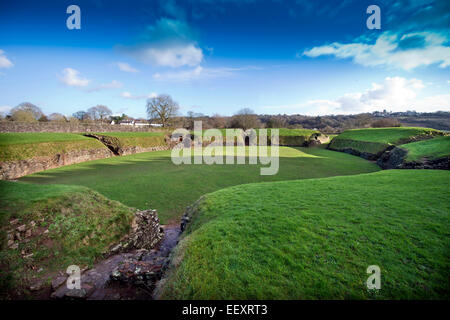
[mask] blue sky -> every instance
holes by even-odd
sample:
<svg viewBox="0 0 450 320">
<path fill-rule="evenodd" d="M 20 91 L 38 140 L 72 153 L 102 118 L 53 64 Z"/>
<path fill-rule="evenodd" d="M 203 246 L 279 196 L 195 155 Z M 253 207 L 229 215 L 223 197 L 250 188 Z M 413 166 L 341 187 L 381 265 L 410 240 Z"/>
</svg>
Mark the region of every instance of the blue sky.
<svg viewBox="0 0 450 320">
<path fill-rule="evenodd" d="M 115 113 L 122 113 L 144 118 L 146 99 L 156 94 L 169 93 L 180 105 L 182 114 L 190 110 L 210 115 L 215 114 L 230 115 L 247 106 L 259 113 L 281 114 L 346 114 L 386 109 L 395 111 L 410 110 L 425 111 L 450 110 L 450 5 L 448 1 L 419 0 L 413 1 L 363 1 L 212 0 L 116 1 L 112 0 L 78 1 L 41 1 L 5 0 L 0 3 L 0 112 L 6 112 L 21 102 L 28 101 L 40 106 L 45 113 L 59 112 L 68 115 L 98 104 L 107 105 Z M 77 4 L 81 10 L 81 30 L 69 30 L 66 26 L 67 6 Z M 370 30 L 366 27 L 367 7 L 374 4 L 381 8 L 381 30 Z"/>
</svg>

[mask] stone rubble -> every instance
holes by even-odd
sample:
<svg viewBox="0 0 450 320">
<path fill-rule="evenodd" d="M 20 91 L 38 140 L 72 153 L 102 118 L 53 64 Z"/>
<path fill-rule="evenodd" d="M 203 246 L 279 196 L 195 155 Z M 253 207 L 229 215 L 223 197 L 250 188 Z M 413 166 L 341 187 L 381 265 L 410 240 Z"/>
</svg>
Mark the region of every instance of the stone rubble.
<svg viewBox="0 0 450 320">
<path fill-rule="evenodd" d="M 81 289 L 67 289 L 67 276 L 56 277 L 52 282 L 52 299 L 82 299 L 99 300 L 138 299 L 152 299 L 151 290 L 159 280 L 166 265 L 171 250 L 176 244 L 180 230 L 178 226 L 168 226 L 160 227 L 156 210 L 136 211 L 131 232 L 127 236 L 109 250 L 107 254 L 108 258 L 98 263 L 91 270 L 81 270 Z"/>
</svg>

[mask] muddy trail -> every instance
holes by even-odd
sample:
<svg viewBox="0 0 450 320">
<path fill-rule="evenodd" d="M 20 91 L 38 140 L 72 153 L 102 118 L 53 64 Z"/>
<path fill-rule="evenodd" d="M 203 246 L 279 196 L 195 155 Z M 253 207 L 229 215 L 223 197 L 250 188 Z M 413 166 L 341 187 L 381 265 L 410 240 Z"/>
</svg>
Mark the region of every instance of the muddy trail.
<svg viewBox="0 0 450 320">
<path fill-rule="evenodd" d="M 170 253 L 177 243 L 180 233 L 180 225 L 163 225 L 164 237 L 154 249 L 150 250 L 137 250 L 125 253 L 116 254 L 94 265 L 93 268 L 82 272 L 81 277 L 81 289 L 68 289 L 66 283 L 67 277 L 61 277 L 54 279 L 51 286 L 55 289 L 49 298 L 56 299 L 76 299 L 99 300 L 146 300 L 153 299 L 153 292 L 164 271 Z"/>
</svg>

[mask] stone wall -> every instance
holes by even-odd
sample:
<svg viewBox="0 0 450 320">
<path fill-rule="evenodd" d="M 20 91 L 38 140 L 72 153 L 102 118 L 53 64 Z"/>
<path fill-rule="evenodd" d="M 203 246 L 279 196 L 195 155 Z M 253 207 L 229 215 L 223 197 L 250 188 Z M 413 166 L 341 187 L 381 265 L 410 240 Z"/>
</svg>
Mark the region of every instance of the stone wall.
<svg viewBox="0 0 450 320">
<path fill-rule="evenodd" d="M 67 123 L 45 122 L 37 122 L 33 123 L 27 122 L 1 121 L 0 124 L 0 133 L 13 132 L 59 132 L 72 133 L 95 132 L 138 132 L 161 131 L 157 128 L 147 127 L 139 127 L 124 125 L 118 125 L 86 123 Z"/>
<path fill-rule="evenodd" d="M 40 157 L 31 159 L 12 161 L 0 162 L 0 179 L 5 180 L 9 180 L 16 179 L 23 176 L 37 172 L 62 166 L 93 160 L 107 158 L 113 156 L 113 152 L 106 148 L 101 149 L 79 150 L 69 151 L 69 152 L 48 157 Z"/>
</svg>

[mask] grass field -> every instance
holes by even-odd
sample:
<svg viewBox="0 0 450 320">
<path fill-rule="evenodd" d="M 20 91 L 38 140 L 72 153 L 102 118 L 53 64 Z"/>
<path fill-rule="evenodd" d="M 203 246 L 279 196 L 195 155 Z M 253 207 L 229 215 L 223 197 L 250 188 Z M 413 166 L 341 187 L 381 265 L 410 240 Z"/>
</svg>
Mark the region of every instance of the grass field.
<svg viewBox="0 0 450 320">
<path fill-rule="evenodd" d="M 8 161 L 23 160 L 38 157 L 42 157 L 53 156 L 57 154 L 66 153 L 70 151 L 77 150 L 102 149 L 106 148 L 102 143 L 94 139 L 86 137 L 80 134 L 64 133 L 0 133 L 0 161 Z"/>
<path fill-rule="evenodd" d="M 129 138 L 144 137 L 148 137 L 163 136 L 167 133 L 163 131 L 157 131 L 153 132 L 101 132 L 97 134 L 115 137 L 120 138 Z"/>
<path fill-rule="evenodd" d="M 225 189 L 206 195 L 199 205 L 182 239 L 176 248 L 171 268 L 160 298 L 171 299 L 450 299 L 450 251 L 449 172 L 434 170 L 390 170 L 354 176 L 241 185 Z M 368 291 L 366 285 L 367 276 L 366 270 L 369 265 L 378 265 L 381 269 L 381 291 Z"/>
<path fill-rule="evenodd" d="M 57 184 L 80 185 L 86 186 L 101 193 L 110 199 L 117 200 L 128 206 L 144 209 L 150 208 L 157 209 L 162 223 L 178 222 L 185 208 L 204 194 L 230 186 L 252 182 L 261 182 L 300 179 L 316 178 L 340 175 L 348 175 L 378 171 L 379 167 L 358 157 L 319 148 L 296 148 L 280 147 L 280 161 L 278 174 L 271 176 L 260 176 L 260 165 L 175 165 L 171 162 L 170 151 L 160 151 L 106 159 L 87 162 L 45 171 L 24 177 L 19 180 L 40 184 Z"/>
<path fill-rule="evenodd" d="M 414 127 L 397 127 L 393 128 L 381 128 L 359 129 L 348 130 L 339 135 L 337 139 L 348 139 L 361 141 L 382 143 L 389 144 L 402 144 L 401 142 L 409 139 L 413 137 L 422 136 L 426 136 L 440 133 L 440 131 L 433 129 Z"/>
<path fill-rule="evenodd" d="M 410 127 L 397 127 L 393 128 L 381 128 L 359 129 L 348 130 L 334 138 L 330 144 L 330 148 L 334 150 L 339 150 L 352 149 L 357 151 L 376 155 L 382 152 L 391 145 L 399 145 L 413 141 L 431 138 L 435 136 L 443 135 L 443 132 L 434 129 Z"/>
<path fill-rule="evenodd" d="M 75 141 L 90 140 L 90 138 L 85 137 L 81 134 L 67 133 L 0 133 L 0 145 L 1 147 L 18 144 L 27 144 L 48 142 L 69 141 Z"/>
<path fill-rule="evenodd" d="M 116 242 L 129 231 L 134 209 L 129 208 L 118 202 L 110 200 L 96 192 L 81 186 L 57 185 L 36 185 L 16 182 L 0 181 L 0 237 L 1 241 L 0 262 L 0 297 L 12 288 L 23 288 L 26 284 L 34 279 L 40 279 L 45 282 L 54 279 L 53 272 L 64 270 L 70 265 L 91 266 L 112 243 Z M 26 239 L 22 235 L 17 249 L 9 249 L 6 245 L 8 239 L 6 234 L 20 225 L 25 225 L 32 230 L 32 235 Z M 9 222 L 15 219 L 19 220 L 14 226 Z M 31 259 L 23 257 L 32 253 Z"/>
<path fill-rule="evenodd" d="M 112 132 L 98 133 L 101 135 L 109 136 L 117 138 L 120 144 L 120 148 L 135 147 L 139 147 L 146 148 L 166 145 L 165 136 L 167 132 L 160 131 L 158 132 Z"/>
<path fill-rule="evenodd" d="M 406 144 L 399 146 L 403 149 L 408 150 L 406 161 L 414 161 L 419 162 L 425 159 L 432 160 L 436 159 L 450 156 L 450 136 L 443 137 L 437 137 L 432 139 L 416 142 Z"/>
</svg>

